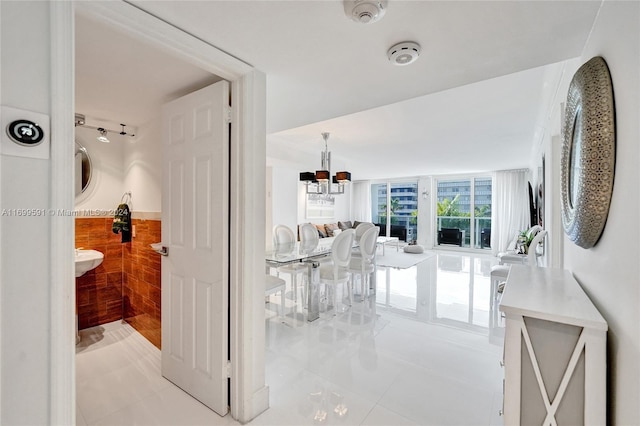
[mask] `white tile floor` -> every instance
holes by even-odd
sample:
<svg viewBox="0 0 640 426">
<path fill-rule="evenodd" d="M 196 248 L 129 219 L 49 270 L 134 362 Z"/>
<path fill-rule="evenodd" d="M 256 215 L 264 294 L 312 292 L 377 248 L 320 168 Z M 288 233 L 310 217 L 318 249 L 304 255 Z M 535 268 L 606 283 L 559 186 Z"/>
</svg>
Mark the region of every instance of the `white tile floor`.
<svg viewBox="0 0 640 426">
<path fill-rule="evenodd" d="M 502 373 L 499 363 L 502 353 L 502 341 L 499 328 L 490 328 L 489 295 L 489 270 L 494 261 L 490 256 L 472 256 L 438 252 L 435 256 L 409 269 L 378 268 L 377 295 L 367 301 L 355 303 L 351 309 L 335 316 L 324 312 L 320 319 L 311 323 L 305 322 L 302 307 L 295 304 L 288 293 L 286 317 L 277 316 L 277 296 L 266 306 L 266 371 L 270 392 L 270 409 L 252 421 L 251 425 L 299 425 L 330 424 L 353 425 L 499 425 L 503 422 L 498 414 L 502 398 Z M 160 376 L 160 351 L 127 325 L 118 322 L 82 331 L 82 342 L 77 348 L 77 425 L 223 425 L 238 424 L 228 416 L 221 418 Z"/>
</svg>

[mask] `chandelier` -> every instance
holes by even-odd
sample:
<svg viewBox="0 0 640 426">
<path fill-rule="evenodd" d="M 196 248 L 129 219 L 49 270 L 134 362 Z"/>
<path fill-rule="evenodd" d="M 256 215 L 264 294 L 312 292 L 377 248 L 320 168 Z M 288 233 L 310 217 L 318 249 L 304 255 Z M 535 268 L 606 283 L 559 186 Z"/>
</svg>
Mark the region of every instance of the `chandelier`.
<svg viewBox="0 0 640 426">
<path fill-rule="evenodd" d="M 351 173 L 347 171 L 342 171 L 338 172 L 331 178 L 331 154 L 328 150 L 327 143 L 330 133 L 325 132 L 321 134 L 325 143 L 325 149 L 321 154 L 321 169 L 314 172 L 300 172 L 300 181 L 305 184 L 307 194 L 344 194 L 344 185 L 351 181 Z"/>
</svg>

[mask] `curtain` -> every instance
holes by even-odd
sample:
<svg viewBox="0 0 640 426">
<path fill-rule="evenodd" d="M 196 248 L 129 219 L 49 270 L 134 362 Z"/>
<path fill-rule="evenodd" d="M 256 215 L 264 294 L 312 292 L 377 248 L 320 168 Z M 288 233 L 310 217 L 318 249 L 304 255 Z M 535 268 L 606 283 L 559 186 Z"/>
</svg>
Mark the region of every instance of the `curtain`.
<svg viewBox="0 0 640 426">
<path fill-rule="evenodd" d="M 527 180 L 527 170 L 496 171 L 495 187 L 493 191 L 494 203 L 494 208 L 492 208 L 492 225 L 491 246 L 494 255 L 505 250 L 509 244 L 519 232 L 528 228 L 529 218 L 529 204 Z"/>
<path fill-rule="evenodd" d="M 371 222 L 371 198 L 370 181 L 361 181 L 352 183 L 352 215 L 351 220 L 355 220 L 361 222 Z"/>
</svg>

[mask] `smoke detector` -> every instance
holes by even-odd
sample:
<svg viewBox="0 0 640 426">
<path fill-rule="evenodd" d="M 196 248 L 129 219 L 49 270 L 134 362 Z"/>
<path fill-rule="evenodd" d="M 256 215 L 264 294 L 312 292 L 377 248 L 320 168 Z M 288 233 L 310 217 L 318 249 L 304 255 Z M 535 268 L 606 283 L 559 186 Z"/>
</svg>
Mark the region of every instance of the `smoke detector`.
<svg viewBox="0 0 640 426">
<path fill-rule="evenodd" d="M 366 24 L 375 22 L 381 19 L 385 14 L 388 1 L 386 0 L 345 0 L 343 1 L 345 13 L 349 18 L 356 22 Z"/>
<path fill-rule="evenodd" d="M 391 47 L 388 51 L 388 57 L 389 61 L 395 65 L 402 66 L 410 64 L 414 62 L 418 59 L 421 49 L 419 44 L 414 42 L 401 42 Z"/>
</svg>

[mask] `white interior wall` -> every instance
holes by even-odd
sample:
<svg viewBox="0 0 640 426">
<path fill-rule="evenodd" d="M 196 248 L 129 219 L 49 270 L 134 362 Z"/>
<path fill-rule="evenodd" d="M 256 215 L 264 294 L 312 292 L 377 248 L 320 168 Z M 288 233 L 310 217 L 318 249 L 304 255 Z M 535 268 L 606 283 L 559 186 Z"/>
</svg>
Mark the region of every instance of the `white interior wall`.
<svg viewBox="0 0 640 426">
<path fill-rule="evenodd" d="M 268 167 L 270 171 L 271 182 L 267 181 L 267 198 L 269 198 L 269 190 L 272 202 L 271 207 L 272 222 L 271 227 L 267 226 L 267 244 L 270 244 L 272 226 L 283 224 L 288 226 L 297 233 L 297 225 L 307 222 L 316 223 L 334 223 L 338 221 L 352 220 L 350 203 L 351 195 L 350 185 L 346 185 L 344 194 L 335 196 L 335 217 L 319 219 L 307 217 L 305 185 L 299 182 L 299 173 L 304 168 L 290 165 L 275 164 Z"/>
<path fill-rule="evenodd" d="M 53 361 L 52 349 L 62 345 L 55 343 L 66 336 L 58 323 L 52 323 L 51 306 L 60 306 L 61 299 L 69 300 L 69 310 L 75 299 L 67 293 L 52 295 L 52 287 L 65 287 L 50 280 L 63 274 L 53 273 L 51 239 L 53 230 L 61 228 L 52 221 L 73 219 L 14 216 L 0 216 L 0 424 L 73 424 L 73 415 L 67 413 L 73 405 L 73 390 L 63 389 L 59 395 L 51 390 L 64 388 L 73 381 L 73 368 L 69 369 L 70 380 L 61 380 L 59 376 L 68 370 L 57 366 L 69 364 L 73 367 L 72 357 Z M 0 2 L 0 104 L 50 115 L 56 94 L 71 103 L 71 87 L 51 87 L 53 62 L 58 73 L 63 68 L 68 76 L 72 74 L 72 8 L 69 3 L 60 7 L 50 1 L 28 2 Z M 244 65 L 216 52 L 206 55 L 199 52 L 195 56 L 220 59 L 228 67 L 251 81 L 236 85 L 235 90 L 248 90 L 242 101 L 251 102 L 241 112 L 248 123 L 241 128 L 245 132 L 252 131 L 252 135 L 239 140 L 245 143 L 237 158 L 242 158 L 244 189 L 254 188 L 253 192 L 242 200 L 252 215 L 255 210 L 249 201 L 261 199 L 262 189 L 255 189 L 259 180 L 252 173 L 264 164 L 264 77 L 259 71 L 242 75 Z M 49 209 L 53 198 L 65 198 L 52 193 L 52 161 L 3 156 L 0 160 L 0 209 Z M 264 388 L 264 345 L 263 334 L 264 316 L 252 314 L 260 310 L 242 309 L 242 332 L 251 336 L 251 325 L 256 329 L 255 336 L 243 337 L 240 353 L 247 359 L 254 355 L 256 365 L 243 378 L 243 386 L 239 394 L 241 401 L 233 406 L 238 418 L 245 423 L 267 407 L 267 403 L 250 394 L 254 386 Z M 259 282 L 252 279 L 262 261 L 248 238 L 239 245 L 246 252 L 239 257 L 249 282 Z M 263 216 L 256 214 L 255 219 L 244 217 L 240 225 L 252 233 L 254 229 L 262 230 Z M 52 39 L 68 60 L 61 64 L 52 60 Z M 263 293 L 249 292 L 247 298 L 255 308 L 263 301 Z M 68 204 L 57 201 L 56 206 L 66 209 L 72 208 L 72 184 L 69 183 Z M 58 154 L 60 144 L 71 143 L 72 136 L 51 140 Z M 71 278 L 72 246 L 69 241 L 67 255 L 56 256 L 69 259 L 68 271 Z M 53 13 L 68 26 L 50 25 Z M 71 133 L 72 122 L 66 132 L 56 126 L 56 134 Z M 69 346 L 72 338 L 72 322 L 69 320 Z M 69 175 L 73 164 L 69 155 Z M 177 44 L 185 42 L 181 34 Z M 68 355 L 66 350 L 55 355 Z M 243 298 L 242 307 L 249 305 Z M 70 278 L 69 290 L 74 284 Z M 73 229 L 68 221 L 66 228 Z M 240 194 L 249 194 L 241 189 Z M 269 394 L 261 390 L 260 395 Z"/>
<path fill-rule="evenodd" d="M 350 216 L 350 200 L 351 194 L 350 189 L 350 185 L 346 185 L 344 194 L 335 195 L 335 205 L 334 216 L 331 218 L 324 218 L 320 219 L 316 218 L 308 217 L 307 213 L 306 202 L 307 195 L 305 191 L 305 187 L 303 183 L 298 183 L 298 224 L 309 222 L 316 224 L 336 223 L 339 221 L 354 221 Z"/>
<path fill-rule="evenodd" d="M 132 193 L 132 208 L 134 212 L 161 212 L 162 184 L 162 158 L 161 129 L 160 114 L 157 118 L 148 123 L 138 127 L 136 137 L 127 139 L 124 143 L 123 164 L 123 186 L 121 194 L 126 191 Z"/>
<path fill-rule="evenodd" d="M 638 171 L 640 130 L 638 126 L 640 82 L 638 71 L 640 67 L 640 3 L 605 0 L 602 5 L 580 60 L 581 64 L 596 56 L 602 56 L 607 62 L 612 78 L 616 112 L 616 162 L 613 195 L 606 225 L 602 235 L 596 246 L 586 251 L 564 238 L 564 264 L 566 269 L 570 270 L 598 308 L 609 324 L 608 343 L 609 405 L 609 424 L 637 424 L 640 417 L 640 407 L 637 402 L 640 391 L 640 317 L 639 313 L 640 295 L 638 280 L 640 273 L 640 251 L 638 243 L 640 239 L 640 229 L 637 225 L 638 219 L 640 175 Z"/>
<path fill-rule="evenodd" d="M 271 248 L 272 234 L 272 230 L 274 225 L 273 210 L 273 196 L 272 191 L 273 187 L 272 183 L 273 175 L 273 169 L 270 165 L 265 168 L 266 171 L 265 176 L 265 243 L 267 248 Z"/>
<path fill-rule="evenodd" d="M 105 143 L 97 141 L 98 131 L 80 126 L 75 128 L 76 135 L 75 140 L 86 149 L 92 164 L 92 173 L 89 185 L 83 194 L 78 196 L 76 207 L 78 211 L 84 210 L 107 211 L 115 209 L 119 203 L 124 191 L 124 146 L 127 141 L 128 136 L 123 136 L 109 132 L 108 137 L 111 142 Z"/>
<path fill-rule="evenodd" d="M 435 198 L 432 189 L 432 178 L 424 176 L 418 179 L 418 213 L 419 215 L 417 223 L 417 243 L 428 249 L 432 249 L 434 245 L 434 232 L 435 224 L 433 219 L 435 211 L 434 213 L 433 201 Z M 426 190 L 426 198 L 424 194 Z"/>
<path fill-rule="evenodd" d="M 562 111 L 571 78 L 581 64 L 580 57 L 560 62 L 555 70 L 556 75 L 548 80 L 555 82 L 546 89 L 552 93 L 543 99 L 545 119 L 540 130 L 541 141 L 536 146 L 530 160 L 529 167 L 532 172 L 532 182 L 540 182 L 541 178 L 538 174 L 543 155 L 545 159 L 544 194 L 544 211 L 543 226 L 548 232 L 543 260 L 543 265 L 562 268 L 562 257 L 564 234 L 561 221 L 560 186 L 560 172 Z"/>
<path fill-rule="evenodd" d="M 273 167 L 271 176 L 272 180 L 272 222 L 271 226 L 266 229 L 266 241 L 267 245 L 271 245 L 272 241 L 272 232 L 273 226 L 281 224 L 287 226 L 297 233 L 298 217 L 297 205 L 295 201 L 297 199 L 298 183 L 298 172 L 292 169 L 281 167 Z"/>
<path fill-rule="evenodd" d="M 50 339 L 57 337 L 50 335 L 51 276 L 50 253 L 50 223 L 57 218 L 1 215 L 0 223 L 0 424 L 49 424 L 51 417 L 49 406 L 50 374 L 49 369 L 51 361 Z M 50 20 L 49 2 L 0 2 L 0 104 L 47 115 L 51 115 Z M 25 158 L 2 155 L 0 159 L 0 209 L 50 209 L 51 171 L 49 160 Z"/>
<path fill-rule="evenodd" d="M 116 208 L 125 192 L 132 192 L 131 208 L 136 212 L 160 212 L 162 184 L 162 150 L 160 144 L 160 133 L 159 118 L 138 128 L 135 137 L 109 133 L 110 143 L 103 143 L 96 140 L 97 130 L 76 126 L 76 141 L 86 148 L 92 162 L 92 176 L 87 191 L 77 198 L 76 210 L 81 211 L 108 212 Z"/>
</svg>

